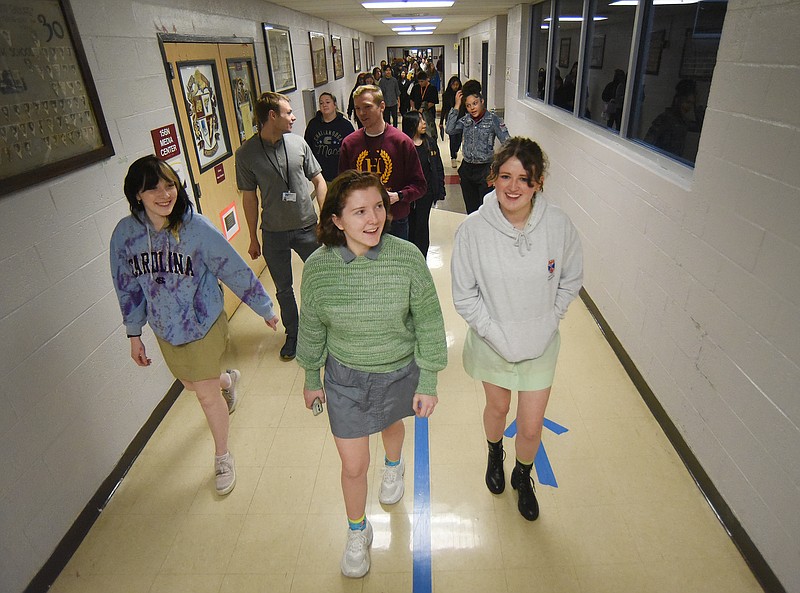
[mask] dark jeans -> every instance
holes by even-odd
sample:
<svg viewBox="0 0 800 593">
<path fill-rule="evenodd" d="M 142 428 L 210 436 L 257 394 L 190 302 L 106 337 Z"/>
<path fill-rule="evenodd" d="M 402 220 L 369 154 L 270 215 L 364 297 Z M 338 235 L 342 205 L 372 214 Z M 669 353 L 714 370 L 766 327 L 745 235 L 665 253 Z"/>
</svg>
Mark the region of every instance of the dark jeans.
<svg viewBox="0 0 800 593">
<path fill-rule="evenodd" d="M 383 113 L 383 118 L 386 123 L 390 123 L 390 116 L 392 121 L 391 122 L 394 127 L 398 127 L 398 104 L 393 106 L 386 106 Z"/>
<path fill-rule="evenodd" d="M 483 202 L 483 197 L 491 191 L 491 187 L 487 184 L 486 179 L 490 172 L 491 163 L 481 164 L 475 164 L 464 161 L 458 169 L 460 180 L 460 184 L 467 214 L 469 214 L 477 210 Z"/>
<path fill-rule="evenodd" d="M 430 234 L 429 223 L 430 213 L 433 206 L 433 201 L 430 195 L 427 194 L 412 203 L 411 207 L 411 211 L 408 218 L 409 224 L 409 240 L 417 246 L 426 258 L 430 244 Z"/>
<path fill-rule="evenodd" d="M 463 134 L 459 133 L 460 134 L 455 134 L 449 135 L 450 152 L 451 156 L 451 160 L 455 160 L 462 143 Z"/>
<path fill-rule="evenodd" d="M 319 246 L 316 237 L 315 224 L 301 229 L 276 232 L 262 230 L 262 252 L 271 276 L 276 287 L 276 297 L 280 310 L 281 320 L 288 336 L 297 337 L 299 320 L 298 310 L 293 289 L 293 279 L 291 259 L 291 251 L 294 250 L 304 262 Z"/>
<path fill-rule="evenodd" d="M 394 236 L 408 241 L 409 235 L 409 217 L 404 217 L 406 218 L 392 220 L 390 228 L 389 233 Z"/>
</svg>

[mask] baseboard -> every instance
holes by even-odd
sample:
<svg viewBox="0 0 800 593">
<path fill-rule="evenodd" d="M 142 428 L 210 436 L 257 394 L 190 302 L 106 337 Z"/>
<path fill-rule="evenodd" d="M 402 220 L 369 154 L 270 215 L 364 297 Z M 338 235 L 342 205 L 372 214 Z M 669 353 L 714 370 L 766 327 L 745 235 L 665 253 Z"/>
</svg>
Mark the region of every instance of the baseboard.
<svg viewBox="0 0 800 593">
<path fill-rule="evenodd" d="M 753 573 L 765 591 L 771 593 L 786 593 L 784 588 L 770 567 L 712 481 L 642 376 L 596 305 L 583 287 L 580 292 L 581 298 L 595 320 L 604 336 L 648 407 L 686 467 Z"/>
<path fill-rule="evenodd" d="M 42 593 L 47 591 L 61 573 L 92 527 L 115 490 L 147 443 L 183 389 L 182 384 L 176 380 L 165 396 L 153 411 L 151 415 L 131 442 L 110 474 L 101 485 L 59 543 L 52 554 L 26 588 L 24 593 Z"/>
</svg>

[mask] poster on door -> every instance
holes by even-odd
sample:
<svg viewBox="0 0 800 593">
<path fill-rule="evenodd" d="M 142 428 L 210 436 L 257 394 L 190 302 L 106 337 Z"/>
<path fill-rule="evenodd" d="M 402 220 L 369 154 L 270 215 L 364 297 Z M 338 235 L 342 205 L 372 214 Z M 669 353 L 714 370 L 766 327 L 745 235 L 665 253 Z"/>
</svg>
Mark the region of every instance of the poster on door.
<svg viewBox="0 0 800 593">
<path fill-rule="evenodd" d="M 201 173 L 212 167 L 232 154 L 228 137 L 224 111 L 219 92 L 219 83 L 215 61 L 194 61 L 178 63 L 180 78 L 190 124 L 192 144 L 194 146 Z"/>
</svg>

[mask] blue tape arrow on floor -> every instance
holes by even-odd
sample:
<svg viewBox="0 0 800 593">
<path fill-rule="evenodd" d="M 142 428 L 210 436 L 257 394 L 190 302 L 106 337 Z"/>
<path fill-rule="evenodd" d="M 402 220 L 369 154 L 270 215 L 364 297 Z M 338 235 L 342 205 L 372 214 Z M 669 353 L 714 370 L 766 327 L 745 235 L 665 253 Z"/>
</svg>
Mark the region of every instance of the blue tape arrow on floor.
<svg viewBox="0 0 800 593">
<path fill-rule="evenodd" d="M 534 462 L 539 483 L 557 488 L 557 482 L 543 443 L 541 443 L 536 455 Z M 560 435 L 569 430 L 557 423 L 545 418 L 543 424 L 544 427 L 557 435 Z M 507 428 L 504 432 L 504 436 L 510 438 L 515 436 L 517 432 L 516 418 Z"/>
</svg>

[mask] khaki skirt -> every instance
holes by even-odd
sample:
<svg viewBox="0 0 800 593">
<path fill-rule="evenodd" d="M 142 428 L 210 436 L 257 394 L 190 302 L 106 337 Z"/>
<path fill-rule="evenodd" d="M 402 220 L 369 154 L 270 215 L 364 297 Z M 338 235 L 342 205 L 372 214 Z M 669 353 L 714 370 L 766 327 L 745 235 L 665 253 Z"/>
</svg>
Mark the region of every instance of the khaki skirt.
<svg viewBox="0 0 800 593">
<path fill-rule="evenodd" d="M 157 336 L 156 337 L 163 356 L 168 367 L 174 376 L 180 380 L 192 382 L 210 379 L 219 377 L 221 370 L 221 358 L 227 347 L 228 339 L 228 321 L 224 309 L 218 318 L 208 331 L 205 336 L 197 340 L 178 346 L 173 345 Z"/>
<path fill-rule="evenodd" d="M 552 386 L 560 345 L 560 334 L 558 330 L 541 356 L 537 358 L 513 363 L 506 360 L 493 349 L 470 327 L 466 337 L 462 355 L 463 366 L 468 375 L 474 379 L 514 391 L 537 391 Z"/>
</svg>

